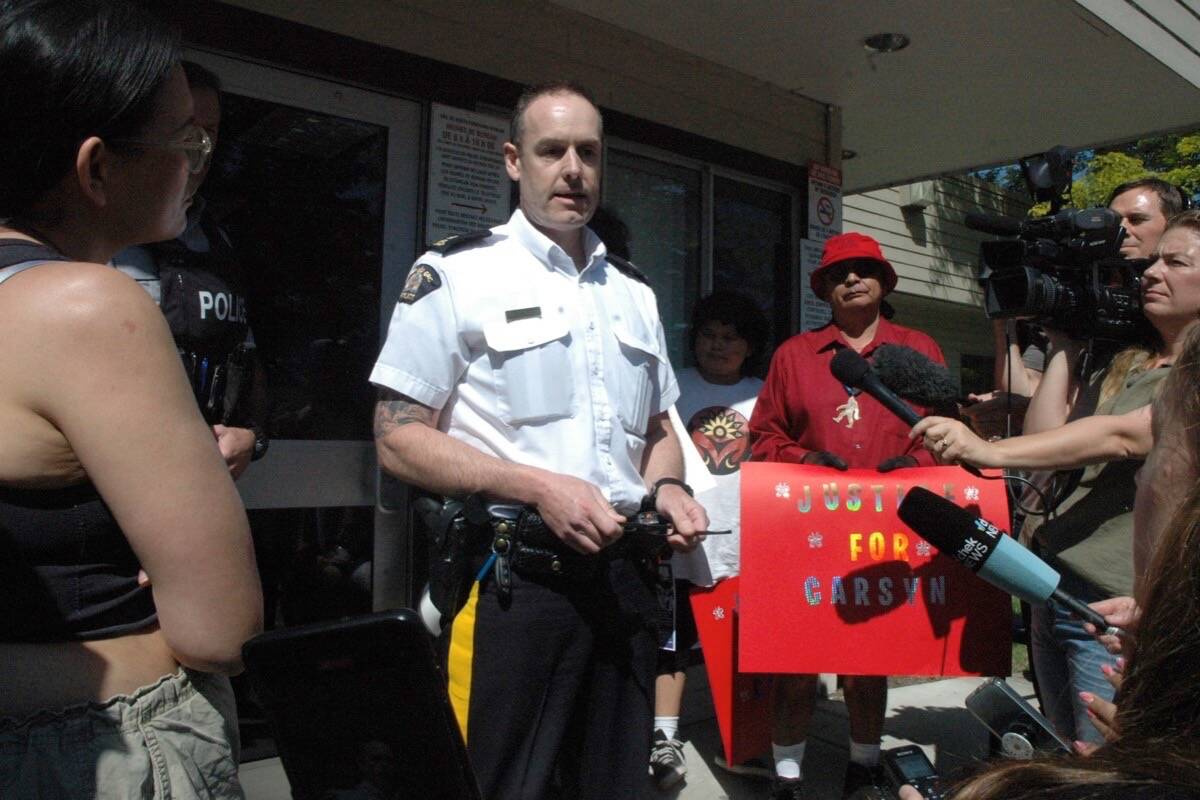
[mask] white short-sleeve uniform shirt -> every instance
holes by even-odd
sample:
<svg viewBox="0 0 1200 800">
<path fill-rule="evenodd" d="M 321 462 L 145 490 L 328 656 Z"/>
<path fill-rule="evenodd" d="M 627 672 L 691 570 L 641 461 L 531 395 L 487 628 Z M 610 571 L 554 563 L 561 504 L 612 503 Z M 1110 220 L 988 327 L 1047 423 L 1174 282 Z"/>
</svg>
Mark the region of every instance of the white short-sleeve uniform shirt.
<svg viewBox="0 0 1200 800">
<path fill-rule="evenodd" d="M 640 475 L 648 418 L 669 409 L 679 395 L 652 289 L 609 264 L 604 245 L 589 229 L 586 233 L 587 265 L 579 271 L 564 250 L 534 228 L 519 210 L 487 237 L 444 254 L 430 251 L 418 259 L 393 314 L 385 343 L 369 380 L 441 411 L 439 428 L 451 436 L 495 457 L 577 477 L 594 483 L 622 514 L 634 510 L 647 490 Z"/>
</svg>

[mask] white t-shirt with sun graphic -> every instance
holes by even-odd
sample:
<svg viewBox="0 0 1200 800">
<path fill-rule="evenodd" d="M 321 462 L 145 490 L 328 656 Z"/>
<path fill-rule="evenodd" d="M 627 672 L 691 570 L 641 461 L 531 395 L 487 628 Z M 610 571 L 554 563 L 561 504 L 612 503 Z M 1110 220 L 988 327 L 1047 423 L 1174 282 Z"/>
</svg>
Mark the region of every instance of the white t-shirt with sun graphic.
<svg viewBox="0 0 1200 800">
<path fill-rule="evenodd" d="M 697 498 L 706 509 L 712 530 L 732 530 L 732 534 L 709 536 L 693 554 L 678 554 L 673 561 L 674 577 L 688 580 L 700 586 L 710 586 L 718 580 L 738 574 L 740 554 L 740 466 L 750 455 L 748 423 L 763 381 L 756 378 L 745 378 L 733 385 L 712 384 L 704 380 L 694 367 L 677 373 L 680 393 L 676 408 L 715 484 L 714 488 L 697 494 Z"/>
</svg>

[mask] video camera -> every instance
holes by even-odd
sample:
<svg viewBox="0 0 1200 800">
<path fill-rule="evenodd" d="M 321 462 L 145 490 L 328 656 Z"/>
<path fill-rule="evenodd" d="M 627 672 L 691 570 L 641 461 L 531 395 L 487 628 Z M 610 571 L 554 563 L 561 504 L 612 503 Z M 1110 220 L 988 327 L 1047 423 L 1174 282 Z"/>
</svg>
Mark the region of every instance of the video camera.
<svg viewBox="0 0 1200 800">
<path fill-rule="evenodd" d="M 1073 160 L 1069 149 L 1060 146 L 1040 155 L 1021 159 L 1023 173 L 1035 201 L 1051 201 L 1051 216 L 1025 220 L 975 213 L 967 214 L 965 224 L 973 230 L 1011 238 L 981 243 L 980 280 L 985 292 L 985 312 L 989 318 L 1026 317 L 1080 339 L 1100 339 L 1123 343 L 1137 339 L 1145 323 L 1140 311 L 1139 280 L 1149 261 L 1122 258 L 1119 248 L 1125 235 L 1119 214 L 1108 209 L 1062 209 L 1071 180 Z"/>
</svg>

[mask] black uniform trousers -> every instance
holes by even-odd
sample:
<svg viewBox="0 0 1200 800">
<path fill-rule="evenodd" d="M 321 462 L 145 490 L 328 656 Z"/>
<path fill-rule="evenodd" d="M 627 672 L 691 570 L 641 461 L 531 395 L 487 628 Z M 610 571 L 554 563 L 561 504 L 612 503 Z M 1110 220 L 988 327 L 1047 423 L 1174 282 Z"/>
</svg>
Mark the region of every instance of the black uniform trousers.
<svg viewBox="0 0 1200 800">
<path fill-rule="evenodd" d="M 450 695 L 483 796 L 489 800 L 539 800 L 555 796 L 585 800 L 636 797 L 646 782 L 653 703 L 653 685 L 658 637 L 655 619 L 657 604 L 652 574 L 631 560 L 601 558 L 583 575 L 551 577 L 513 575 L 511 599 L 503 603 L 491 572 L 473 586 L 467 603 L 442 636 Z"/>
</svg>

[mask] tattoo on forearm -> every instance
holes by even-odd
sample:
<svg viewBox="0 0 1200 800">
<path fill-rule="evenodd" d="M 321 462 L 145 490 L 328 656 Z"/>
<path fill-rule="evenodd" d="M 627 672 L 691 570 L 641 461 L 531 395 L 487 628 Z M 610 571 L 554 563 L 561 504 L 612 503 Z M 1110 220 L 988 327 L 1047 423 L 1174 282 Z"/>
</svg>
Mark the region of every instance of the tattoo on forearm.
<svg viewBox="0 0 1200 800">
<path fill-rule="evenodd" d="M 434 426 L 434 411 L 404 395 L 391 391 L 383 391 L 376 405 L 374 417 L 374 434 L 376 439 L 382 439 L 398 428 L 411 423 L 419 423 Z"/>
</svg>

